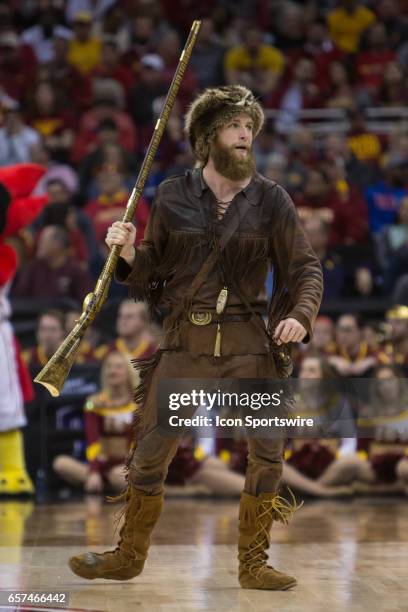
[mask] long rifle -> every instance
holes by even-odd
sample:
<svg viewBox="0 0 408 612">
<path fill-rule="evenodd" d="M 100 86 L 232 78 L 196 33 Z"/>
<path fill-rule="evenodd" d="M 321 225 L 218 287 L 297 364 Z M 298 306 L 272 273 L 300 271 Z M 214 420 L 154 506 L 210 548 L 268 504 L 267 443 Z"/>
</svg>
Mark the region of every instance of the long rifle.
<svg viewBox="0 0 408 612">
<path fill-rule="evenodd" d="M 55 397 L 59 395 L 76 357 L 78 349 L 86 331 L 105 302 L 121 250 L 121 246 L 115 245 L 111 250 L 96 284 L 94 291 L 85 297 L 82 314 L 73 329 L 37 376 L 34 381 L 41 384 Z M 140 199 L 156 153 L 177 95 L 182 79 L 190 58 L 201 24 L 197 19 L 192 25 L 189 35 L 182 53 L 159 118 L 157 122 L 134 188 L 129 198 L 122 222 L 131 222 L 134 217 L 137 204 Z"/>
</svg>

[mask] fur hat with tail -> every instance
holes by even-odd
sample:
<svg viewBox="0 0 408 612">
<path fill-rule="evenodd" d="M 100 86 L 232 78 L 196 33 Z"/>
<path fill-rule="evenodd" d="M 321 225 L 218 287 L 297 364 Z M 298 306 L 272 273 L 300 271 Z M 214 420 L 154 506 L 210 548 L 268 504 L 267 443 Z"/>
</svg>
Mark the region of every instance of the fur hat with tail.
<svg viewBox="0 0 408 612">
<path fill-rule="evenodd" d="M 254 122 L 253 133 L 255 138 L 263 126 L 264 114 L 261 106 L 249 89 L 240 85 L 235 85 L 216 88 L 208 88 L 196 98 L 187 111 L 185 119 L 185 132 L 197 158 L 202 164 L 207 162 L 209 151 L 209 140 L 218 128 L 223 126 L 235 115 L 241 113 L 248 114 Z"/>
</svg>

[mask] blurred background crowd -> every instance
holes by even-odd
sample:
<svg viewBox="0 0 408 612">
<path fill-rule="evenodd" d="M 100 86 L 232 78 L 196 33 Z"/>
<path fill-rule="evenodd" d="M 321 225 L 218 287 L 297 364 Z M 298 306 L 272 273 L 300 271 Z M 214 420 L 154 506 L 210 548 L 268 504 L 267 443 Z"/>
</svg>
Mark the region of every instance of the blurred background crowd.
<svg viewBox="0 0 408 612">
<path fill-rule="evenodd" d="M 301 2 L 281 0 L 113 0 L 0 0 L 0 167 L 33 160 L 48 168 L 35 193 L 47 193 L 50 201 L 38 219 L 11 240 L 19 255 L 19 269 L 11 291 L 14 329 L 24 349 L 23 356 L 33 375 L 46 363 L 79 316 L 82 299 L 93 286 L 108 253 L 103 239 L 110 223 L 121 218 L 193 19 L 203 19 L 201 31 L 143 196 L 136 213 L 137 241 L 141 241 L 157 185 L 165 178 L 194 166 L 194 159 L 183 132 L 183 114 L 196 93 L 206 87 L 239 82 L 251 88 L 266 107 L 267 124 L 254 145 L 258 171 L 286 188 L 294 200 L 310 242 L 321 260 L 324 273 L 324 298 L 312 345 L 295 353 L 295 372 L 300 373 L 304 359 L 318 359 L 321 377 L 326 365 L 341 377 L 369 376 L 388 366 L 390 378 L 408 375 L 408 1 L 404 0 L 330 0 Z M 100 365 L 112 354 L 136 358 L 150 356 L 159 340 L 160 330 L 149 323 L 145 306 L 127 301 L 125 288 L 114 283 L 109 301 L 82 345 L 77 365 L 53 411 L 44 410 L 45 395 L 39 393 L 27 410 L 26 446 L 30 473 L 37 480 L 62 450 L 79 459 L 84 458 L 83 413 L 84 398 L 98 392 Z M 128 374 L 115 359 L 105 370 L 104 384 L 114 386 L 124 407 L 130 403 Z M 74 468 L 62 460 L 53 467 L 61 474 Z M 88 461 L 95 459 L 95 447 L 88 454 Z"/>
</svg>

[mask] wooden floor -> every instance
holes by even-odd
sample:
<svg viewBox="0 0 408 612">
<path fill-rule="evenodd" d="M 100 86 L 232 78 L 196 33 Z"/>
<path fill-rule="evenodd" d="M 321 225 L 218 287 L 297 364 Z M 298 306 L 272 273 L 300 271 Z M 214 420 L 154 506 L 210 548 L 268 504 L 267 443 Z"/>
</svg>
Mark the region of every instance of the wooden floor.
<svg viewBox="0 0 408 612">
<path fill-rule="evenodd" d="M 408 611 L 408 500 L 402 497 L 389 499 L 360 498 L 349 501 L 307 501 L 288 527 L 274 523 L 270 555 L 272 564 L 296 576 L 299 582 L 298 587 L 288 592 L 266 592 L 241 590 L 237 582 L 236 543 L 237 501 L 167 499 L 163 514 L 155 531 L 146 569 L 141 576 L 127 583 L 100 581 L 87 582 L 73 575 L 65 563 L 70 555 L 89 550 L 102 551 L 116 541 L 113 535 L 113 516 L 118 507 L 101 503 L 98 499 L 39 506 L 26 502 L 0 502 L 0 590 L 69 591 L 69 609 L 101 611 L 180 612 L 206 611 L 217 612 L 247 611 L 254 612 L 325 612 Z"/>
</svg>

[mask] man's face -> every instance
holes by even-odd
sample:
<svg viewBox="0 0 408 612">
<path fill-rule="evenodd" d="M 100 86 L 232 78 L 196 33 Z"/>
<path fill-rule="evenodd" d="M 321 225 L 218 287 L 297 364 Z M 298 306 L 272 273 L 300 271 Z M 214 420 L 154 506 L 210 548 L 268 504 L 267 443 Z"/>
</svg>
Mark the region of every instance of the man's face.
<svg viewBox="0 0 408 612">
<path fill-rule="evenodd" d="M 390 19 L 394 18 L 399 16 L 399 8 L 398 3 L 394 0 L 381 0 L 376 6 L 376 12 L 381 22 Z"/>
<path fill-rule="evenodd" d="M 343 135 L 333 134 L 329 134 L 325 140 L 324 146 L 325 154 L 328 159 L 334 159 L 339 156 L 347 157 L 349 150 L 348 145 L 346 139 Z"/>
<path fill-rule="evenodd" d="M 307 152 L 314 151 L 315 147 L 315 139 L 312 131 L 306 127 L 302 126 L 295 129 L 290 136 L 290 148 L 294 153 L 298 153 L 300 154 L 306 150 Z"/>
<path fill-rule="evenodd" d="M 157 49 L 158 53 L 166 63 L 170 63 L 175 60 L 179 56 L 181 45 L 179 35 L 175 32 L 169 32 L 162 37 L 158 44 Z"/>
<path fill-rule="evenodd" d="M 37 333 L 37 343 L 41 346 L 48 352 L 53 352 L 58 348 L 62 341 L 64 332 L 61 322 L 53 316 L 49 315 L 44 315 L 40 318 Z"/>
<path fill-rule="evenodd" d="M 313 62 L 306 58 L 302 58 L 304 59 L 299 60 L 295 66 L 294 71 L 294 76 L 296 80 L 303 83 L 307 83 L 313 81 L 315 74 L 315 66 Z"/>
<path fill-rule="evenodd" d="M 277 157 L 268 162 L 264 173 L 267 178 L 279 184 L 283 184 L 285 180 L 285 173 L 287 164 L 285 159 L 279 158 Z"/>
<path fill-rule="evenodd" d="M 57 62 L 59 62 L 65 59 L 67 55 L 68 51 L 69 45 L 68 41 L 66 39 L 59 36 L 56 36 L 53 40 L 53 46 L 55 58 Z"/>
<path fill-rule="evenodd" d="M 340 346 L 349 347 L 354 346 L 360 342 L 360 331 L 357 323 L 354 317 L 350 316 L 342 316 L 338 321 L 336 327 L 336 337 L 337 341 Z"/>
<path fill-rule="evenodd" d="M 258 49 L 262 43 L 262 38 L 261 34 L 258 30 L 254 29 L 248 29 L 244 34 L 244 41 L 247 48 L 249 52 L 255 53 Z"/>
<path fill-rule="evenodd" d="M 91 24 L 84 21 L 78 21 L 74 23 L 74 29 L 75 37 L 81 42 L 85 42 L 89 40 L 91 33 Z"/>
<path fill-rule="evenodd" d="M 320 23 L 314 23 L 308 28 L 307 37 L 309 43 L 313 45 L 320 45 L 326 40 L 327 36 L 327 29 L 324 24 Z"/>
<path fill-rule="evenodd" d="M 299 374 L 299 379 L 303 380 L 314 379 L 320 379 L 322 376 L 321 364 L 319 359 L 315 357 L 308 357 L 303 359 L 300 369 Z"/>
<path fill-rule="evenodd" d="M 202 22 L 199 35 L 199 42 L 204 43 L 210 42 L 212 36 L 214 31 L 214 27 L 213 23 L 211 19 L 206 18 L 202 20 Z"/>
<path fill-rule="evenodd" d="M 390 324 L 391 332 L 391 336 L 392 340 L 400 340 L 406 338 L 408 335 L 408 321 L 403 319 L 389 318 L 388 323 Z"/>
<path fill-rule="evenodd" d="M 356 0 L 341 0 L 341 4 L 344 9 L 351 12 L 354 11 L 354 10 L 356 6 Z"/>
<path fill-rule="evenodd" d="M 117 334 L 122 337 L 131 337 L 141 333 L 145 326 L 145 322 L 143 316 L 143 305 L 137 303 L 125 302 L 120 306 L 116 324 Z"/>
<path fill-rule="evenodd" d="M 109 43 L 105 43 L 102 48 L 102 63 L 109 67 L 116 67 L 119 62 L 119 56 L 117 48 L 115 44 Z"/>
<path fill-rule="evenodd" d="M 119 140 L 118 134 L 118 130 L 113 126 L 104 126 L 99 132 L 98 139 L 101 146 L 104 146 L 112 144 L 117 144 Z"/>
<path fill-rule="evenodd" d="M 123 355 L 117 354 L 115 353 L 108 356 L 105 363 L 105 373 L 106 383 L 110 386 L 114 386 L 123 385 L 127 383 L 129 379 L 129 370 L 127 366 L 126 361 Z"/>
<path fill-rule="evenodd" d="M 210 146 L 210 157 L 214 164 L 215 170 L 230 180 L 242 180 L 251 176 L 255 169 L 255 163 L 252 149 L 253 135 L 253 121 L 247 114 L 241 114 L 233 117 L 226 125 L 219 129 Z"/>
<path fill-rule="evenodd" d="M 78 320 L 80 319 L 81 315 L 81 311 L 77 311 L 73 310 L 68 312 L 67 312 L 65 316 L 65 333 L 67 334 L 71 332 L 71 331 L 75 326 Z"/>
<path fill-rule="evenodd" d="M 324 319 L 319 320 L 319 317 L 316 321 L 313 336 L 313 345 L 319 349 L 323 349 L 328 346 L 333 339 L 333 325 L 331 321 Z"/>
<path fill-rule="evenodd" d="M 323 176 L 320 172 L 310 171 L 307 177 L 305 188 L 305 195 L 312 198 L 317 197 L 321 197 L 325 196 L 328 190 L 328 186 Z"/>
<path fill-rule="evenodd" d="M 385 407 L 389 401 L 390 402 L 398 398 L 400 390 L 400 380 L 395 374 L 392 369 L 383 367 L 376 375 L 377 382 L 376 387 L 377 392 L 385 402 Z"/>
<path fill-rule="evenodd" d="M 63 205 L 69 202 L 69 193 L 67 189 L 60 183 L 56 182 L 54 183 L 50 183 L 47 188 L 47 192 L 49 197 L 49 204 L 59 204 Z"/>
<path fill-rule="evenodd" d="M 101 194 L 108 196 L 112 196 L 122 189 L 122 176 L 114 170 L 106 172 L 102 172 L 98 177 Z"/>
<path fill-rule="evenodd" d="M 369 31 L 368 36 L 369 45 L 375 49 L 379 48 L 383 48 L 386 44 L 387 40 L 387 36 L 385 28 L 382 23 L 378 23 L 373 25 Z"/>
<path fill-rule="evenodd" d="M 154 33 L 154 25 L 153 20 L 149 17 L 138 16 L 134 19 L 133 24 L 133 31 L 135 36 L 137 40 L 147 42 L 151 38 Z"/>
<path fill-rule="evenodd" d="M 4 115 L 4 123 L 6 127 L 9 131 L 19 131 L 22 125 L 22 121 L 20 112 L 13 109 L 9 109 Z"/>
</svg>

